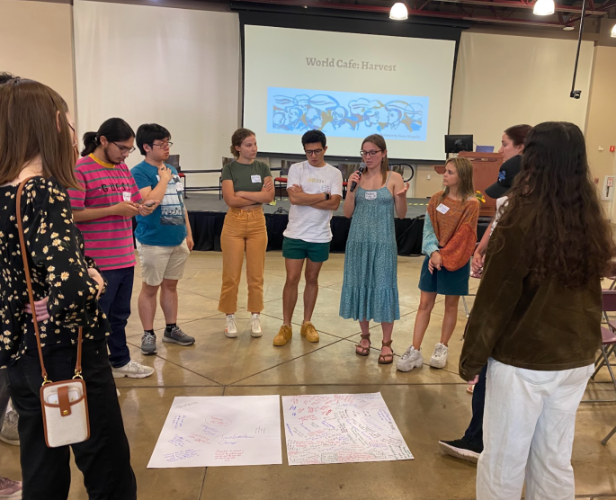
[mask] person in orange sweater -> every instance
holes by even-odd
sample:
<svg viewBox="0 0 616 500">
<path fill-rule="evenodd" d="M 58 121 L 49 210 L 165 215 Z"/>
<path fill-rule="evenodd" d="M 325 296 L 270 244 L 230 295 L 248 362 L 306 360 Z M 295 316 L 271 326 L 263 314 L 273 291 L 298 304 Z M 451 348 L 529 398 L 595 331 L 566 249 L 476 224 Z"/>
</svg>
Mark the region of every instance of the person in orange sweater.
<svg viewBox="0 0 616 500">
<path fill-rule="evenodd" d="M 473 168 L 471 162 L 463 157 L 448 160 L 443 178 L 444 190 L 435 194 L 429 201 L 424 227 L 422 251 L 426 256 L 422 269 L 419 284 L 421 295 L 414 328 L 413 342 L 397 363 L 397 370 L 407 372 L 423 365 L 421 346 L 430 318 L 437 294 L 445 295 L 445 311 L 440 342 L 436 344 L 430 363 L 433 368 L 442 368 L 446 365 L 448 353 L 448 343 L 456 326 L 459 298 L 468 293 L 470 270 L 470 259 L 473 254 L 477 240 L 477 223 L 479 211 L 479 203 L 475 195 L 473 184 Z"/>
</svg>

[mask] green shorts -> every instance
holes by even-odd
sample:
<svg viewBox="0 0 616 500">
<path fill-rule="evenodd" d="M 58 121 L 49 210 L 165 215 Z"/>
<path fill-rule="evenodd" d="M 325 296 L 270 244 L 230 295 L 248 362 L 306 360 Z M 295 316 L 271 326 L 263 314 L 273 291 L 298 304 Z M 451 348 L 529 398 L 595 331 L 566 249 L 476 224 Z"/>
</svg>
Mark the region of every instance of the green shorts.
<svg viewBox="0 0 616 500">
<path fill-rule="evenodd" d="M 285 237 L 284 236 L 282 250 L 284 258 L 302 260 L 307 258 L 313 262 L 324 262 L 328 260 L 329 255 L 330 243 L 313 243 L 298 239 L 293 239 Z"/>
</svg>

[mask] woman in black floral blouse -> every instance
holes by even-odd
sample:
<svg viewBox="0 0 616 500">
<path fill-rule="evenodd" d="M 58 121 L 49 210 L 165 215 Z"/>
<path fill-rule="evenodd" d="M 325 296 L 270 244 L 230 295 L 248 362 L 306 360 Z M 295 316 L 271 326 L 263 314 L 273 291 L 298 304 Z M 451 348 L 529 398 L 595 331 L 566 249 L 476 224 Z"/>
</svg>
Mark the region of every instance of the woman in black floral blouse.
<svg viewBox="0 0 616 500">
<path fill-rule="evenodd" d="M 19 427 L 24 499 L 66 500 L 70 486 L 69 447 L 46 448 L 39 392 L 42 382 L 31 312 L 26 306 L 27 293 L 16 221 L 16 209 L 21 210 L 40 327 L 45 365 L 51 380 L 58 381 L 72 378 L 76 355 L 77 328 L 83 327 L 84 335 L 82 361 L 90 421 L 90 440 L 72 446 L 77 465 L 84 474 L 84 480 L 91 499 L 136 500 L 136 482 L 130 463 L 130 454 L 107 354 L 106 337 L 109 333 L 109 323 L 99 307 L 97 299 L 104 283 L 93 263 L 84 259 L 82 237 L 73 222 L 67 188 L 80 188 L 73 174 L 75 141 L 74 129 L 62 98 L 50 88 L 30 80 L 12 80 L 0 88 L 0 367 L 8 367 L 12 401 L 20 417 Z M 17 188 L 21 181 L 33 177 L 26 185 L 20 208 L 16 207 Z"/>
</svg>

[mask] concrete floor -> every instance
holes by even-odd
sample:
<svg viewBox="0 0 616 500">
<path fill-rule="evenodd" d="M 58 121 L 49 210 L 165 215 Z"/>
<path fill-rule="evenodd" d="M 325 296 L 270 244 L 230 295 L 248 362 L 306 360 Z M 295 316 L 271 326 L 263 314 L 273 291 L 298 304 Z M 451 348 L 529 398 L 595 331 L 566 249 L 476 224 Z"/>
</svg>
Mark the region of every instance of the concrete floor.
<svg viewBox="0 0 616 500">
<path fill-rule="evenodd" d="M 469 421 L 471 396 L 466 393 L 466 384 L 457 376 L 457 363 L 461 348 L 461 338 L 466 318 L 460 306 L 459 322 L 450 345 L 450 361 L 444 370 L 435 370 L 425 366 L 408 374 L 397 372 L 394 365 L 377 365 L 378 349 L 374 349 L 368 357 L 355 356 L 354 349 L 360 330 L 357 323 L 339 318 L 338 312 L 343 276 L 344 255 L 333 255 L 323 267 L 320 278 L 320 292 L 313 321 L 321 336 L 319 344 L 311 344 L 300 338 L 303 281 L 294 318 L 294 339 L 284 348 L 274 348 L 271 342 L 282 322 L 282 289 L 285 281 L 284 260 L 278 251 L 266 255 L 265 308 L 262 314 L 263 338 L 251 339 L 249 332 L 249 313 L 238 312 L 239 338 L 227 339 L 224 335 L 224 315 L 217 311 L 221 274 L 221 253 L 195 253 L 190 257 L 185 279 L 181 281 L 179 322 L 184 330 L 198 339 L 195 345 L 187 348 L 161 343 L 164 318 L 159 310 L 155 326 L 159 334 L 158 356 L 142 357 L 139 348 L 141 332 L 136 303 L 141 281 L 136 277 L 128 334 L 134 360 L 155 367 L 156 374 L 145 380 L 119 379 L 120 401 L 132 450 L 132 464 L 138 479 L 139 499 L 206 500 L 284 500 L 306 499 L 402 500 L 475 499 L 475 466 L 443 455 L 438 449 L 438 440 L 460 438 Z M 288 467 L 283 437 L 283 465 L 269 466 L 147 470 L 146 466 L 174 397 L 181 396 L 355 393 L 380 391 L 416 460 L 407 461 Z M 579 411 L 573 457 L 578 498 L 616 499 L 616 437 L 605 447 L 599 442 L 616 423 L 616 404 L 584 404 Z M 410 343 L 419 297 L 417 286 L 422 258 L 400 257 L 398 275 L 402 318 L 394 327 L 393 348 L 399 356 Z M 0 474 L 17 480 L 20 476 L 19 449 L 0 443 Z M 444 304 L 439 300 L 425 339 L 425 357 L 429 357 L 439 337 Z M 614 397 L 604 374 L 591 385 L 586 396 Z M 80 472 L 74 467 L 70 500 L 87 499 Z M 373 345 L 380 346 L 380 326 L 374 325 Z M 246 304 L 246 285 L 242 280 L 239 307 Z"/>
</svg>

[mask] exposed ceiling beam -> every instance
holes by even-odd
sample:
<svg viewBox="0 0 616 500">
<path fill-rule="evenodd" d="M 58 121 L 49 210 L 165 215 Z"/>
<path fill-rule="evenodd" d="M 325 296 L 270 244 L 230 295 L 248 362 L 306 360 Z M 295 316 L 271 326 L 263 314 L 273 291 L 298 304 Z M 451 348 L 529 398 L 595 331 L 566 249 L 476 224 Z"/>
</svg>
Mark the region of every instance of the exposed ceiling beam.
<svg viewBox="0 0 616 500">
<path fill-rule="evenodd" d="M 468 15 L 437 11 L 423 10 L 415 10 L 409 9 L 409 16 L 431 17 L 433 18 L 465 20 L 479 22 L 525 26 L 562 28 L 563 24 L 556 22 L 552 22 L 539 20 L 511 18 L 501 19 L 495 17 Z M 278 5 L 297 8 L 298 7 L 315 8 L 336 10 L 370 12 L 388 14 L 391 7 L 354 4 L 323 2 L 316 0 L 304 0 L 300 2 L 296 0 L 240 0 L 240 3 L 248 3 L 272 5 Z M 480 4 L 485 6 L 487 2 L 480 2 L 480 0 L 470 0 L 476 4 Z M 605 12 L 599 12 L 599 15 L 605 15 Z M 454 3 L 471 3 L 466 1 Z"/>
<path fill-rule="evenodd" d="M 528 3 L 517 0 L 493 0 L 495 1 L 487 0 L 432 0 L 432 1 L 444 3 L 460 3 L 464 4 L 482 6 L 487 8 L 492 7 L 503 7 L 521 9 L 532 10 L 534 7 L 534 3 Z M 582 9 L 577 7 L 569 7 L 557 4 L 555 6 L 555 12 L 568 12 L 581 13 Z M 590 15 L 602 16 L 606 14 L 603 9 L 591 10 L 587 9 L 586 13 Z"/>
</svg>

